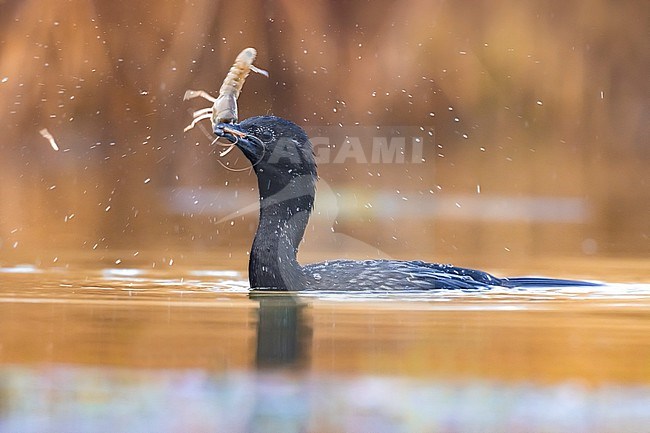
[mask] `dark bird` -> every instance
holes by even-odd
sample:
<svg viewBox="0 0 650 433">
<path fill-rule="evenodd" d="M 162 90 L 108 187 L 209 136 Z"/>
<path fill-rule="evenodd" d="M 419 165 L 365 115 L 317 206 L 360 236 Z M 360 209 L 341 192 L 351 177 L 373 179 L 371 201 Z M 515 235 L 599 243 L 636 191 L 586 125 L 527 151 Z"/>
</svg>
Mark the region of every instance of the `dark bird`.
<svg viewBox="0 0 650 433">
<path fill-rule="evenodd" d="M 251 163 L 257 177 L 260 197 L 260 218 L 250 254 L 249 277 L 251 288 L 257 289 L 298 291 L 307 290 L 340 291 L 371 290 L 410 291 L 438 289 L 484 289 L 494 287 L 541 287 L 593 285 L 587 282 L 541 278 L 498 278 L 482 271 L 420 261 L 376 260 L 333 260 L 302 266 L 297 262 L 297 251 L 303 236 L 314 204 L 317 170 L 312 146 L 305 131 L 293 122 L 275 116 L 260 116 L 247 119 L 238 124 L 215 124 L 214 131 L 215 135 L 226 139 L 239 148 Z"/>
</svg>

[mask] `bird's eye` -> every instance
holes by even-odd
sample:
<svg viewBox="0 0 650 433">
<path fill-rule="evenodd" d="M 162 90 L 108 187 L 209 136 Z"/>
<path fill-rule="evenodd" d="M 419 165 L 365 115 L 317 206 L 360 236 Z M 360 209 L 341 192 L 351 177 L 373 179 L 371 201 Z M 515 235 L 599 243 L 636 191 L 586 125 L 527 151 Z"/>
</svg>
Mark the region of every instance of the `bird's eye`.
<svg viewBox="0 0 650 433">
<path fill-rule="evenodd" d="M 260 138 L 263 142 L 267 143 L 272 141 L 275 137 L 274 133 L 271 130 L 267 129 L 261 129 L 258 133 L 258 138 Z"/>
</svg>

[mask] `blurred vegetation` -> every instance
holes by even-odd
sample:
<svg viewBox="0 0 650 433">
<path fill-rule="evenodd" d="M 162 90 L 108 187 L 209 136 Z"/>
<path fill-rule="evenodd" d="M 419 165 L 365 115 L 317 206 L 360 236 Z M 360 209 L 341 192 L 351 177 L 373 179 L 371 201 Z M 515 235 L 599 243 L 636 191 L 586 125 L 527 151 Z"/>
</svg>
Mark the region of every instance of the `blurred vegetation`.
<svg viewBox="0 0 650 433">
<path fill-rule="evenodd" d="M 271 78 L 250 77 L 239 102 L 241 117 L 269 113 L 288 118 L 306 127 L 367 125 L 420 126 L 434 135 L 425 135 L 423 164 L 327 164 L 320 166 L 320 178 L 335 191 L 344 190 L 361 196 L 358 212 L 347 212 L 335 220 L 333 229 L 400 258 L 425 254 L 456 261 L 460 257 L 509 259 L 549 254 L 617 254 L 645 256 L 650 252 L 650 143 L 650 80 L 650 2 L 604 0 L 555 2 L 383 0 L 362 2 L 315 1 L 306 6 L 290 1 L 240 1 L 235 4 L 208 0 L 127 2 L 0 0 L 0 187 L 0 257 L 51 260 L 59 251 L 162 248 L 170 251 L 226 249 L 243 257 L 256 225 L 255 215 L 238 216 L 223 224 L 219 199 L 178 210 L 179 194 L 200 194 L 213 189 L 249 193 L 256 187 L 250 172 L 233 173 L 219 167 L 209 145 L 210 138 L 199 130 L 182 133 L 199 101 L 182 102 L 183 91 L 190 88 L 216 93 L 236 54 L 247 45 L 258 48 L 257 65 L 269 71 Z M 587 203 L 588 216 L 580 222 L 490 221 L 444 217 L 434 214 L 391 217 L 368 209 L 382 208 L 381 192 L 419 194 L 428 201 L 446 197 L 574 197 Z M 46 127 L 62 149 L 56 153 L 38 133 Z M 322 238 L 310 232 L 307 249 L 319 253 Z M 230 163 L 241 168 L 245 163 L 233 152 Z M 336 252 L 343 254 L 348 244 L 341 243 Z"/>
</svg>

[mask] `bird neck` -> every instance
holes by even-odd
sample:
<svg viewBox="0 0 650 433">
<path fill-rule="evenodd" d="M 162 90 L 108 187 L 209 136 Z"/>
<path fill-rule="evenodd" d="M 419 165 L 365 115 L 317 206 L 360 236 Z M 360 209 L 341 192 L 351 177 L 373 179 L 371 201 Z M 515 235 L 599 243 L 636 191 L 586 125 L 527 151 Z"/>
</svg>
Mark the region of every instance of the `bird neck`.
<svg viewBox="0 0 650 433">
<path fill-rule="evenodd" d="M 272 288 L 280 290 L 300 290 L 305 288 L 306 278 L 303 270 L 297 260 L 298 247 L 303 237 L 313 205 L 315 190 L 315 179 L 311 176 L 295 177 L 288 184 L 281 185 L 262 178 L 258 183 L 260 190 L 260 219 L 252 247 L 249 265 L 249 278 L 251 287 Z"/>
</svg>

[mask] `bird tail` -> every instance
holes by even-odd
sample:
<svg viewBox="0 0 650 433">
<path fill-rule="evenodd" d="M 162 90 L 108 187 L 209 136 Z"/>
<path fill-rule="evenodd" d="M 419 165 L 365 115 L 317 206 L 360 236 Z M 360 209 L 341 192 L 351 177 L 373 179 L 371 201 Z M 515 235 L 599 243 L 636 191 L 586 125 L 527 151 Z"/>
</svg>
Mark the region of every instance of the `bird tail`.
<svg viewBox="0 0 650 433">
<path fill-rule="evenodd" d="M 559 279 L 539 277 L 516 277 L 512 278 L 503 278 L 502 283 L 505 287 L 516 288 L 566 287 L 597 286 L 603 285 L 601 283 L 585 281 L 575 280 Z"/>
</svg>

